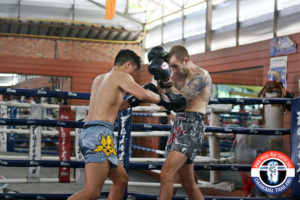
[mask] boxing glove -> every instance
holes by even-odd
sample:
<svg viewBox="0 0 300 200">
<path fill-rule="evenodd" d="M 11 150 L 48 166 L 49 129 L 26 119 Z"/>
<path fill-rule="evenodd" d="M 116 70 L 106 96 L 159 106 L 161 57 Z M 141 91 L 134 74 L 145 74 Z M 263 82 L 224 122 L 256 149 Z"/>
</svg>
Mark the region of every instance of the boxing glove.
<svg viewBox="0 0 300 200">
<path fill-rule="evenodd" d="M 127 100 L 131 107 L 135 107 L 139 105 L 139 104 L 143 102 L 137 98 L 136 97 L 132 95 L 133 96 L 129 96 L 127 99 Z M 158 93 L 157 87 L 152 83 L 148 83 L 142 86 L 145 89 L 150 90 L 155 93 Z"/>
<path fill-rule="evenodd" d="M 148 69 L 149 73 L 153 75 L 155 80 L 158 80 L 161 88 L 170 88 L 172 85 L 172 71 L 169 66 L 168 63 L 161 58 L 153 58 L 149 64 Z"/>
<path fill-rule="evenodd" d="M 148 61 L 151 62 L 153 58 L 162 58 L 165 62 L 169 62 L 167 61 L 168 59 L 168 52 L 163 48 L 165 47 L 159 46 L 155 46 L 157 47 L 153 47 L 148 53 Z"/>
<path fill-rule="evenodd" d="M 160 105 L 164 107 L 168 110 L 172 110 L 176 112 L 183 112 L 186 108 L 188 103 L 186 97 L 181 94 L 170 93 L 168 92 L 166 93 L 164 93 L 160 94 L 161 101 L 160 102 L 158 105 Z"/>
</svg>

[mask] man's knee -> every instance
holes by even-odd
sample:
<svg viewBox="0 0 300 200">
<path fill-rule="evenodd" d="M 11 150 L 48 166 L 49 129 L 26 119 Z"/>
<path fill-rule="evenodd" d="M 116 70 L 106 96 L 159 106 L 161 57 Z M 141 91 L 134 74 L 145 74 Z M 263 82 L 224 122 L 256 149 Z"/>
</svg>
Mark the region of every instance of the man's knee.
<svg viewBox="0 0 300 200">
<path fill-rule="evenodd" d="M 87 199 L 94 200 L 98 199 L 101 194 L 101 190 L 96 189 L 88 191 L 87 197 L 89 198 Z"/>
<path fill-rule="evenodd" d="M 127 173 L 123 173 L 125 174 L 122 174 L 122 176 L 119 176 L 118 179 L 117 178 L 114 182 L 113 180 L 114 184 L 117 184 L 125 186 L 128 184 L 129 178 L 128 174 Z"/>
<path fill-rule="evenodd" d="M 160 174 L 160 181 L 163 182 L 173 182 L 174 178 L 171 174 L 166 171 L 168 170 L 162 170 Z"/>
</svg>

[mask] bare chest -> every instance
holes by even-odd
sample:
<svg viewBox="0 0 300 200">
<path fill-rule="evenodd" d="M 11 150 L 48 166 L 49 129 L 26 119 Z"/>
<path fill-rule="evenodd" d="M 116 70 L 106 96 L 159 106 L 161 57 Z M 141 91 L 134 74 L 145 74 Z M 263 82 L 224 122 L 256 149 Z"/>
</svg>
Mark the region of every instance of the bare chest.
<svg viewBox="0 0 300 200">
<path fill-rule="evenodd" d="M 180 92 L 182 89 L 186 84 L 186 80 L 180 80 L 178 81 L 179 80 L 175 81 L 175 88 L 179 90 Z"/>
</svg>

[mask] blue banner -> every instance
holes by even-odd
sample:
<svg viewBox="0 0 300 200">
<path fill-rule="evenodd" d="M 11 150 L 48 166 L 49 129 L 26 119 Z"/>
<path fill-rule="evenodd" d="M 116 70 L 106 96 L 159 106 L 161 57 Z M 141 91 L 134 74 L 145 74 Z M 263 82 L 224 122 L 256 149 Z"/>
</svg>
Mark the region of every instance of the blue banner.
<svg viewBox="0 0 300 200">
<path fill-rule="evenodd" d="M 296 173 L 295 175 L 294 182 L 292 186 L 292 196 L 296 199 L 300 199 L 300 97 L 294 99 L 291 116 L 291 140 L 290 138 L 291 144 L 291 159 L 294 165 Z"/>
</svg>

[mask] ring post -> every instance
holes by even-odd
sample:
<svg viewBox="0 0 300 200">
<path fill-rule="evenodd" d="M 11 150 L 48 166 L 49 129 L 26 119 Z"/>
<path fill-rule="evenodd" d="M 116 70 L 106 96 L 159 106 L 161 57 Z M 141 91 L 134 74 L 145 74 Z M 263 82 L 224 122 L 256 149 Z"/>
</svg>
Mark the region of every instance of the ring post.
<svg viewBox="0 0 300 200">
<path fill-rule="evenodd" d="M 294 199 L 300 199 L 300 97 L 294 99 L 292 107 L 291 120 L 291 158 L 294 165 L 296 174 L 295 175 L 294 181 L 292 187 L 292 195 Z"/>
<path fill-rule="evenodd" d="M 14 151 L 15 139 L 15 135 L 13 133 L 9 133 L 11 134 L 8 134 L 7 143 L 7 151 Z M 17 108 L 15 107 L 9 107 L 10 113 L 9 111 L 10 115 L 11 120 L 12 119 L 16 119 L 17 117 Z M 14 126 L 10 126 L 10 128 L 14 129 L 16 127 Z"/>
<path fill-rule="evenodd" d="M 7 152 L 8 148 L 7 150 L 7 134 L 1 132 L 0 135 L 0 152 Z M 7 118 L 7 106 L 1 105 L 0 108 L 0 114 L 1 118 Z M 5 127 L 6 126 L 0 126 L 3 130 Z"/>
<path fill-rule="evenodd" d="M 132 112 L 131 108 L 129 109 L 127 109 L 121 112 L 119 112 L 118 121 L 118 136 L 117 147 L 118 157 L 121 163 L 127 172 L 128 174 L 129 166 L 129 152 L 131 147 L 130 147 L 131 127 L 131 116 Z M 127 189 L 124 196 L 124 199 L 127 199 Z"/>
</svg>

